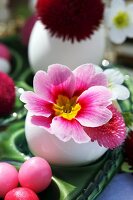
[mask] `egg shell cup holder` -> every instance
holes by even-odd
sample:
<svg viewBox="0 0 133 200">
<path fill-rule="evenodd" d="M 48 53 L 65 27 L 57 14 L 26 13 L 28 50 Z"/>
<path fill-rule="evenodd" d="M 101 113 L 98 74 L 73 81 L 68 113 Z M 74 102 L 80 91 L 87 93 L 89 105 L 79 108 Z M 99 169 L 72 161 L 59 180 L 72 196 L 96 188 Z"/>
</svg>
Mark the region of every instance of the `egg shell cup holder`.
<svg viewBox="0 0 133 200">
<path fill-rule="evenodd" d="M 45 191 L 39 194 L 39 199 L 41 200 L 45 199 L 50 200 L 91 200 L 95 199 L 108 183 L 114 175 L 119 169 L 120 166 L 123 160 L 122 146 L 112 151 L 108 150 L 100 159 L 93 163 L 88 165 L 77 167 L 66 167 L 52 166 L 53 175 L 51 184 Z M 24 130 L 26 111 L 24 108 L 23 104 L 19 99 L 19 95 L 17 95 L 15 104 L 13 112 L 11 115 L 3 119 L 0 119 L 0 162 L 5 161 L 12 164 L 18 168 L 20 167 L 23 162 L 33 155 L 29 151 L 25 137 Z M 11 74 L 15 81 L 17 88 L 21 88 L 25 90 L 32 90 L 32 81 L 33 75 L 29 67 L 28 61 L 25 49 L 22 45 L 18 37 L 14 37 L 6 39 L 3 42 L 8 45 L 11 49 L 12 53 L 16 59 L 21 57 L 22 62 L 15 62 L 19 64 L 19 70 L 12 71 Z M 120 106 L 126 110 L 130 110 L 129 106 L 125 107 L 124 101 L 125 103 L 131 106 L 131 99 L 133 102 L 133 91 L 129 100 L 123 101 Z M 128 84 L 131 88 L 132 82 L 128 82 L 127 86 Z M 18 115 L 13 116 L 13 113 L 15 113 Z"/>
</svg>

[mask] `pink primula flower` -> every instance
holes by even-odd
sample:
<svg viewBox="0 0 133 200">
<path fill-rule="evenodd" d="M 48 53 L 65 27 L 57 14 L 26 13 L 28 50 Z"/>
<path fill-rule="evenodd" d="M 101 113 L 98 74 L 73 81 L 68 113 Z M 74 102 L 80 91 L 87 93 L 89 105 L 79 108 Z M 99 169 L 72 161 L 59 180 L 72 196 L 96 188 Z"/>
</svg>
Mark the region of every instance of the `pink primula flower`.
<svg viewBox="0 0 133 200">
<path fill-rule="evenodd" d="M 47 129 L 50 133 L 55 135 L 61 140 L 65 142 L 71 139 L 78 143 L 83 143 L 87 142 L 91 140 L 91 134 L 89 135 L 86 129 L 91 127 L 92 128 L 101 126 L 107 123 L 112 117 L 112 113 L 108 106 L 112 104 L 111 99 L 111 94 L 107 88 L 107 79 L 103 72 L 99 73 L 95 73 L 95 67 L 91 64 L 82 65 L 77 68 L 72 72 L 68 67 L 58 64 L 50 65 L 47 73 L 43 71 L 38 71 L 35 76 L 33 84 L 34 88 L 34 92 L 25 92 L 22 94 L 20 100 L 27 104 L 25 106 L 30 113 L 32 117 L 32 123 L 36 125 L 41 126 Z"/>
</svg>

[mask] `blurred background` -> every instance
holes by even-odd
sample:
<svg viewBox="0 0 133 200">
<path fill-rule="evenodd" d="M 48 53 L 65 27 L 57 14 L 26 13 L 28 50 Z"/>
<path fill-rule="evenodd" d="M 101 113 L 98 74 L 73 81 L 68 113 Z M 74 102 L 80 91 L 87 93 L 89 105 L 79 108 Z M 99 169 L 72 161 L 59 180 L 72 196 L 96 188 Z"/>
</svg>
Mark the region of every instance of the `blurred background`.
<svg viewBox="0 0 133 200">
<path fill-rule="evenodd" d="M 0 39 L 6 38 L 11 36 L 14 35 L 18 35 L 21 39 L 24 45 L 28 45 L 29 36 L 35 21 L 35 4 L 36 0 L 25 0 L 21 1 L 15 0 L 0 0 Z M 133 66 L 133 39 L 127 39 L 124 43 L 120 45 L 116 45 L 108 41 L 106 43 L 106 49 L 105 53 L 104 58 L 114 63 L 125 65 L 131 68 L 132 70 Z M 27 26 L 23 31 L 23 29 L 25 25 L 30 18 L 30 21 Z M 111 2 L 108 0 L 104 0 L 105 4 L 107 5 Z M 133 0 L 127 1 L 128 2 L 133 2 Z"/>
</svg>

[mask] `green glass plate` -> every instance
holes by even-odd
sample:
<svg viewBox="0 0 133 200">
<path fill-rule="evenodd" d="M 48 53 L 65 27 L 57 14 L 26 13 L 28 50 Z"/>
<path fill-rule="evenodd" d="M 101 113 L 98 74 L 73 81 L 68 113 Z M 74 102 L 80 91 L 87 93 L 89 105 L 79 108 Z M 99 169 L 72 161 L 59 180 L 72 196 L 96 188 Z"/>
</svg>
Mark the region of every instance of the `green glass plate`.
<svg viewBox="0 0 133 200">
<path fill-rule="evenodd" d="M 11 56 L 12 54 L 11 65 L 11 71 L 9 75 L 15 80 L 19 77 L 19 75 L 22 70 L 23 62 L 22 58 L 19 53 L 15 50 L 10 48 Z"/>
</svg>

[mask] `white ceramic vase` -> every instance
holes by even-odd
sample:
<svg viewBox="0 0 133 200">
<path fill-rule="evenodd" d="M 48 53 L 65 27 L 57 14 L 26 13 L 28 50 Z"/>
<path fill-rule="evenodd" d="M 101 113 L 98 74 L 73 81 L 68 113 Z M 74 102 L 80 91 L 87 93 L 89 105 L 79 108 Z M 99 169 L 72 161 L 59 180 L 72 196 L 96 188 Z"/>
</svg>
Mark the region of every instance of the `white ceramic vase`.
<svg viewBox="0 0 133 200">
<path fill-rule="evenodd" d="M 78 66 L 85 63 L 89 63 L 100 64 L 103 58 L 104 53 L 105 49 L 105 31 L 103 26 L 101 25 L 99 29 L 91 36 L 91 39 L 87 39 L 80 42 L 77 42 L 71 43 L 71 41 L 62 41 L 62 39 L 54 37 L 54 35 L 52 38 L 49 32 L 40 21 L 37 21 L 33 28 L 30 38 L 29 45 L 29 49 L 28 51 L 30 64 L 33 69 L 34 73 L 40 69 L 47 70 L 47 67 L 52 64 L 57 63 L 63 64 L 68 66 L 72 69 L 74 69 Z"/>
<path fill-rule="evenodd" d="M 92 162 L 96 160 L 102 156 L 107 150 L 106 148 L 99 146 L 97 142 L 90 142 L 82 144 L 75 143 L 73 140 L 71 140 L 67 142 L 63 142 L 43 128 L 38 126 L 33 125 L 31 122 L 31 118 L 29 114 L 28 114 L 26 119 L 25 130 L 26 137 L 28 144 L 29 147 L 31 151 L 34 155 L 42 157 L 48 161 L 50 163 L 55 165 L 74 166 L 78 166 L 87 164 Z"/>
</svg>

